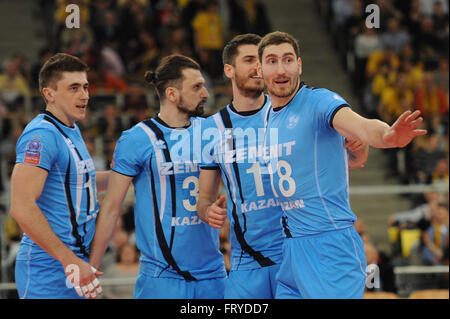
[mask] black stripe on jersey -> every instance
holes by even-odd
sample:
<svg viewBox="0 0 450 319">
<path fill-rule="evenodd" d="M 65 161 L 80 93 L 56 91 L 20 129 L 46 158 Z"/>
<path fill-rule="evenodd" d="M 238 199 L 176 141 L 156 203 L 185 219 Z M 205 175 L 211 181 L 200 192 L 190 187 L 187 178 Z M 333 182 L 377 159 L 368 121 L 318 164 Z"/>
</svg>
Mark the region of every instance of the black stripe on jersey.
<svg viewBox="0 0 450 319">
<path fill-rule="evenodd" d="M 158 139 L 164 142 L 165 148 L 162 149 L 166 162 L 171 163 L 171 158 L 170 153 L 163 133 L 151 119 L 144 121 L 143 123 L 147 125 L 155 134 Z M 171 191 L 172 215 L 172 217 L 176 217 L 176 192 L 175 177 L 173 174 L 169 176 Z M 175 232 L 175 225 L 173 225 L 172 228 L 169 248 L 172 249 Z"/>
<path fill-rule="evenodd" d="M 200 169 L 207 170 L 220 170 L 220 167 L 218 166 L 211 167 L 205 166 L 204 167 L 200 167 Z"/>
<path fill-rule="evenodd" d="M 243 233 L 239 223 L 239 219 L 236 212 L 236 204 L 232 199 L 231 201 L 233 206 L 232 211 L 232 215 L 234 222 L 233 230 L 234 230 L 237 239 L 241 247 L 242 251 L 245 251 L 257 261 L 261 267 L 271 266 L 275 264 L 271 259 L 262 255 L 260 251 L 255 251 L 246 241 Z M 228 193 L 231 198 L 231 194 L 230 182 L 227 175 L 224 174 L 226 180 L 226 184 L 228 189 Z M 242 253 L 241 256 L 242 258 Z"/>
<path fill-rule="evenodd" d="M 232 129 L 232 124 L 229 113 L 228 114 L 227 108 L 223 108 L 220 112 L 221 117 L 224 124 L 225 128 Z M 236 180 L 238 185 L 241 202 L 244 202 L 244 198 L 243 196 L 240 178 L 239 170 L 236 161 L 233 161 L 232 165 L 236 176 Z M 235 146 L 236 142 L 233 136 L 233 145 L 232 149 L 235 150 Z"/>
<path fill-rule="evenodd" d="M 68 204 L 70 215 L 70 219 L 72 226 L 72 234 L 76 240 L 75 246 L 79 247 L 80 251 L 85 257 L 89 257 L 83 244 L 83 240 L 78 231 L 78 226 L 76 218 L 76 214 L 75 210 L 73 206 L 72 198 L 70 190 L 70 169 L 71 157 L 69 152 L 69 158 L 68 165 L 66 173 L 65 182 L 65 188 L 66 200 Z M 45 115 L 43 118 L 53 124 L 65 138 L 70 139 L 65 133 L 55 122 L 51 117 Z M 73 143 L 72 143 L 80 159 L 82 159 L 78 151 Z M 88 205 L 89 203 L 89 190 L 87 190 Z M 86 234 L 86 225 L 85 223 L 84 228 Z M 87 208 L 89 211 L 89 204 Z"/>
<path fill-rule="evenodd" d="M 89 257 L 83 244 L 82 245 L 83 240 L 78 231 L 78 227 L 77 223 L 75 210 L 73 206 L 71 193 L 70 190 L 70 170 L 71 164 L 70 155 L 66 173 L 65 182 L 65 188 L 66 200 L 68 204 L 70 215 L 70 219 L 72 226 L 72 235 L 75 237 L 76 243 L 75 242 L 76 247 L 79 247 L 81 253 L 87 258 Z"/>
<path fill-rule="evenodd" d="M 347 104 L 343 104 L 339 106 L 333 111 L 333 112 L 330 118 L 329 125 L 333 128 L 334 128 L 333 124 L 333 120 L 335 116 L 339 110 L 345 107 L 351 107 Z"/>
<path fill-rule="evenodd" d="M 163 230 L 161 221 L 159 216 L 159 212 L 157 198 L 155 188 L 155 184 L 153 171 L 151 165 L 151 158 L 149 161 L 149 167 L 151 179 L 151 186 L 154 214 L 155 226 L 156 234 L 160 248 L 165 259 L 169 266 L 170 266 L 187 281 L 193 281 L 198 280 L 191 275 L 189 271 L 182 271 L 177 264 L 173 256 L 165 238 Z"/>
<path fill-rule="evenodd" d="M 288 228 L 287 222 L 287 218 L 288 217 L 284 216 L 282 218 L 282 224 L 285 234 L 287 238 L 292 238 L 292 236 L 289 229 Z"/>
</svg>

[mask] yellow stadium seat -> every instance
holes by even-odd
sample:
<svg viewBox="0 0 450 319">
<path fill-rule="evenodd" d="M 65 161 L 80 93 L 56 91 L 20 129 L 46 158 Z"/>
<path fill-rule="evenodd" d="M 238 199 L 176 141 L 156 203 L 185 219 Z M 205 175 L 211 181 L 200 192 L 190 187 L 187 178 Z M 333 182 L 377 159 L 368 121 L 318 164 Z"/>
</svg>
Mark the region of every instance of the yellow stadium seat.
<svg viewBox="0 0 450 319">
<path fill-rule="evenodd" d="M 435 290 L 431 289 L 433 290 L 423 290 L 412 292 L 409 297 L 409 299 L 449 299 L 449 290 L 442 289 L 442 290 L 437 289 Z"/>
<path fill-rule="evenodd" d="M 407 258 L 410 256 L 411 250 L 414 244 L 418 242 L 421 236 L 421 231 L 418 229 L 404 229 L 406 230 L 402 230 L 400 235 L 401 241 L 401 245 L 402 253 L 403 257 Z"/>
</svg>

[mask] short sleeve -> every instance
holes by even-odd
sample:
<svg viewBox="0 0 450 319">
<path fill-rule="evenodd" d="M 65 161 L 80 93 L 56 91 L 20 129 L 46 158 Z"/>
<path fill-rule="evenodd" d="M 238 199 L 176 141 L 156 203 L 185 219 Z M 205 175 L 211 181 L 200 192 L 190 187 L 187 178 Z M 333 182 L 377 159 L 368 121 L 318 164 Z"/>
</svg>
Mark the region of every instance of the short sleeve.
<svg viewBox="0 0 450 319">
<path fill-rule="evenodd" d="M 346 100 L 336 93 L 325 89 L 321 89 L 317 96 L 316 112 L 320 122 L 320 126 L 324 128 L 331 129 L 333 128 L 333 124 L 332 124 L 334 117 L 339 110 L 344 107 L 350 107 Z"/>
<path fill-rule="evenodd" d="M 44 169 L 50 171 L 53 165 L 58 158 L 58 153 L 60 148 L 58 145 L 57 137 L 54 132 L 48 129 L 40 128 L 36 128 L 24 132 L 17 141 L 16 148 L 16 162 L 39 167 Z"/>
<path fill-rule="evenodd" d="M 138 147 L 138 145 L 148 145 L 143 141 L 139 142 L 136 135 L 137 131 L 135 130 L 130 130 L 122 133 L 122 134 L 118 141 L 117 141 L 111 165 L 112 170 L 121 174 L 134 177 L 134 176 L 138 175 L 141 170 L 142 165 L 145 160 L 145 156 L 143 156 L 142 150 L 145 148 L 141 147 Z"/>
</svg>

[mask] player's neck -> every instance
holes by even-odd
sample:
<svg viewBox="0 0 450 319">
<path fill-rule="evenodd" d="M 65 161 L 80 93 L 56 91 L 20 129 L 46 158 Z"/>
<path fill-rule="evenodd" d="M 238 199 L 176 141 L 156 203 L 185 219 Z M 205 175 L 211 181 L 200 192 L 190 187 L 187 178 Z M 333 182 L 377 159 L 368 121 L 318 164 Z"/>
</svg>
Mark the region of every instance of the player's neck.
<svg viewBox="0 0 450 319">
<path fill-rule="evenodd" d="M 259 109 L 263 106 L 265 99 L 265 97 L 263 93 L 256 97 L 250 97 L 242 95 L 243 94 L 235 93 L 237 94 L 233 94 L 233 106 L 238 112 L 242 112 L 253 111 Z"/>
<path fill-rule="evenodd" d="M 47 104 L 46 108 L 45 110 L 49 112 L 59 121 L 65 125 L 72 128 L 74 127 L 75 121 L 68 118 L 60 109 L 53 105 Z"/>
<path fill-rule="evenodd" d="M 189 126 L 190 122 L 190 116 L 186 114 L 179 111 L 176 107 L 166 106 L 161 105 L 160 111 L 158 115 L 159 118 L 163 121 L 169 126 L 173 128 L 180 128 Z"/>
</svg>

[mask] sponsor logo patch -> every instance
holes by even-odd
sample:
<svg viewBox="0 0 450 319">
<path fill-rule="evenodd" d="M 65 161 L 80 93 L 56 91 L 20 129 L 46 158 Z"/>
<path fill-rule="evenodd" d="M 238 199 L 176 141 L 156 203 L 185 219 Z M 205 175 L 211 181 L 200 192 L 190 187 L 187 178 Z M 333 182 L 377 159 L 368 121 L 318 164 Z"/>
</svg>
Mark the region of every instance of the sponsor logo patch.
<svg viewBox="0 0 450 319">
<path fill-rule="evenodd" d="M 32 139 L 27 143 L 25 152 L 24 163 L 25 163 L 33 165 L 38 165 L 40 162 L 41 155 L 42 145 L 41 141 L 37 139 Z"/>
</svg>

